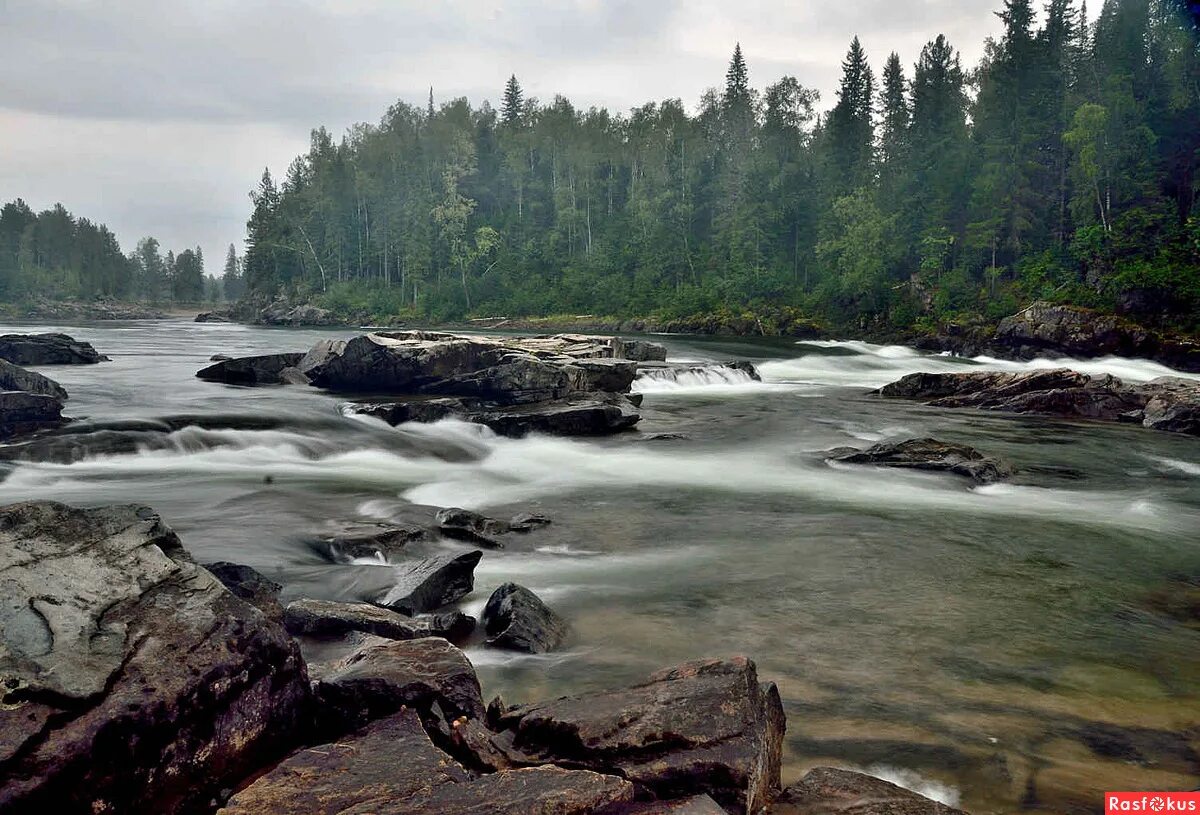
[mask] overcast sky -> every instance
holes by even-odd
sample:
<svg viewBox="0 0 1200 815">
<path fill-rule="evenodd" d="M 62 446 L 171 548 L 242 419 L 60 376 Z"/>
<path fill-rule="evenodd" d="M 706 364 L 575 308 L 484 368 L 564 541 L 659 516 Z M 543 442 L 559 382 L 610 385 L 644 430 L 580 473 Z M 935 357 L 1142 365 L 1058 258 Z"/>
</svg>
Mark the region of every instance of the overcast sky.
<svg viewBox="0 0 1200 815">
<path fill-rule="evenodd" d="M 721 84 L 733 42 L 741 41 L 754 86 L 761 88 L 788 73 L 821 91 L 823 110 L 832 104 L 842 56 L 852 35 L 859 35 L 877 72 L 891 49 L 899 52 L 909 73 L 924 41 L 944 32 L 971 67 L 981 55 L 984 38 L 998 31 L 997 0 L 841 0 L 837 2 L 762 0 L 318 0 L 285 3 L 247 0 L 0 0 L 0 202 L 22 197 L 38 210 L 60 201 L 76 214 L 109 224 L 128 251 L 142 235 L 156 235 L 166 249 L 202 245 L 209 272 L 219 274 L 226 246 L 243 242 L 249 191 L 265 166 L 281 173 L 295 155 L 307 149 L 309 130 L 322 124 L 338 135 L 356 121 L 376 121 L 396 98 L 423 105 L 431 85 L 437 102 L 460 96 L 496 103 L 505 78 L 515 72 L 528 94 L 546 101 L 561 92 L 581 107 L 600 104 L 619 111 L 647 101 L 679 97 L 692 108 L 707 87 Z"/>
</svg>

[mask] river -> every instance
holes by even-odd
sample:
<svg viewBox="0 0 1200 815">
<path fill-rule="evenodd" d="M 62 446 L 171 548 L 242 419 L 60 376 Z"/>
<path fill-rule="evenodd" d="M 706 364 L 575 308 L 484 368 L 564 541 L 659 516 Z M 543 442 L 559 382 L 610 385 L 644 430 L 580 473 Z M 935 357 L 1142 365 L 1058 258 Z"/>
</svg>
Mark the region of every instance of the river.
<svg viewBox="0 0 1200 815">
<path fill-rule="evenodd" d="M 23 463 L 9 468 L 0 488 L 4 502 L 40 497 L 84 505 L 134 501 L 156 507 L 200 561 L 245 562 L 285 585 L 285 596 L 353 597 L 363 575 L 387 574 L 376 565 L 324 563 L 302 539 L 330 520 L 393 517 L 407 502 L 478 509 L 502 518 L 523 510 L 546 513 L 555 523 L 485 553 L 467 609 L 477 614 L 491 589 L 509 579 L 529 586 L 571 621 L 575 634 L 570 650 L 540 657 L 470 648 L 487 697 L 500 692 L 509 703 L 627 683 L 663 666 L 696 657 L 746 653 L 780 688 L 788 714 L 784 783 L 811 766 L 830 763 L 864 768 L 974 812 L 1097 812 L 1104 789 L 1191 789 L 1200 784 L 1200 629 L 1155 612 L 1147 597 L 1200 575 L 1200 439 L 1125 427 L 947 410 L 871 398 L 867 390 L 920 370 L 1024 369 L 1056 363 L 957 359 L 856 342 L 661 337 L 673 359 L 753 359 L 765 380 L 708 376 L 681 383 L 640 382 L 645 399 L 640 431 L 598 440 L 496 438 L 481 428 L 454 422 L 393 427 L 341 413 L 337 396 L 299 387 L 240 388 L 204 382 L 193 377 L 215 352 L 240 355 L 305 349 L 318 339 L 355 332 L 257 328 L 176 320 L 54 326 L 0 325 L 0 333 L 59 329 L 93 344 L 111 363 L 42 369 L 71 391 L 66 413 L 96 424 L 187 417 L 131 454 L 96 456 L 69 464 Z M 1007 483 L 975 488 L 949 476 L 827 465 L 820 450 L 926 435 L 968 444 L 1013 461 L 1020 473 Z M 1072 365 L 1140 381 L 1169 372 L 1151 362 L 1111 359 Z"/>
</svg>

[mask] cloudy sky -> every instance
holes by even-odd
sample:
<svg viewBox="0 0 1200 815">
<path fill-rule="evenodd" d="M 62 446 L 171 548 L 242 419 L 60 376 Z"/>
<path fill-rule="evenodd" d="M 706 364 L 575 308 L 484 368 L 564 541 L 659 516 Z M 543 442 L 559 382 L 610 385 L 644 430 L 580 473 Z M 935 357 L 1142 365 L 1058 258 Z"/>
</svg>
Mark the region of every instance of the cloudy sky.
<svg viewBox="0 0 1200 815">
<path fill-rule="evenodd" d="M 823 109 L 832 104 L 841 59 L 852 35 L 859 35 L 877 69 L 892 49 L 910 66 L 926 39 L 944 32 L 972 66 L 999 24 L 992 12 L 1001 0 L 842 0 L 836 3 L 765 0 L 310 0 L 283 3 L 239 0 L 0 0 L 0 201 L 21 197 L 40 210 L 59 200 L 75 213 L 109 224 L 128 251 L 141 235 L 155 234 L 166 249 L 202 245 L 210 272 L 218 272 L 228 243 L 242 244 L 249 192 L 265 165 L 278 172 L 307 147 L 309 129 L 323 124 L 336 134 L 357 121 L 376 121 L 396 98 L 423 104 L 432 85 L 436 101 L 464 95 L 474 103 L 497 99 L 505 78 L 515 72 L 529 94 L 547 100 L 561 92 L 580 106 L 602 105 L 621 110 L 646 101 L 677 97 L 692 107 L 706 88 L 720 83 L 734 42 L 740 40 L 757 88 L 788 74 L 821 91 Z"/>
</svg>

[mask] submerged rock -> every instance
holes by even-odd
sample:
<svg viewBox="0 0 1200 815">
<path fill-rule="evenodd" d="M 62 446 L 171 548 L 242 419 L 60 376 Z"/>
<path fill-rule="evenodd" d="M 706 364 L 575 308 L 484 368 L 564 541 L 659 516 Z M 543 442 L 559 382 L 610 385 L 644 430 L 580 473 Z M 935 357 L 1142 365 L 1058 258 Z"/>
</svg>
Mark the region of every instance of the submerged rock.
<svg viewBox="0 0 1200 815">
<path fill-rule="evenodd" d="M 353 632 L 363 632 L 390 639 L 405 640 L 426 637 L 441 637 L 454 642 L 462 641 L 475 629 L 476 620 L 460 612 L 410 617 L 373 604 L 303 599 L 289 603 L 284 612 L 283 621 L 290 634 L 320 637 L 338 637 Z"/>
<path fill-rule="evenodd" d="M 425 612 L 433 611 L 458 600 L 470 593 L 474 587 L 474 569 L 483 555 L 481 551 L 475 551 L 456 555 L 445 555 L 398 565 L 393 568 L 395 583 L 390 589 L 375 600 L 377 604 L 390 608 L 410 616 Z"/>
<path fill-rule="evenodd" d="M 495 590 L 488 600 L 482 615 L 482 621 L 489 645 L 530 653 L 544 653 L 557 649 L 567 637 L 569 628 L 566 621 L 548 607 L 531 591 L 514 583 L 505 583 Z"/>
<path fill-rule="evenodd" d="M 570 697 L 497 711 L 491 718 L 498 728 L 513 731 L 515 745 L 526 753 L 602 772 L 612 772 L 643 786 L 662 799 L 707 794 L 732 813 L 753 813 L 766 806 L 780 785 L 780 759 L 785 723 L 778 691 L 772 683 L 759 683 L 753 661 L 741 658 L 692 662 L 654 674 L 647 682 L 624 689 Z"/>
<path fill-rule="evenodd" d="M 104 361 L 108 361 L 108 357 L 98 354 L 90 343 L 76 340 L 68 335 L 60 333 L 48 333 L 44 334 L 12 334 L 0 336 L 0 359 L 5 360 L 15 365 L 35 365 L 95 364 Z"/>
<path fill-rule="evenodd" d="M 419 527 L 371 522 L 351 522 L 317 534 L 316 541 L 324 554 L 334 561 L 362 558 L 375 558 L 385 560 L 399 552 L 412 542 L 427 538 L 426 530 Z"/>
<path fill-rule="evenodd" d="M 372 724 L 357 734 L 295 753 L 231 798 L 221 815 L 311 815 L 316 812 L 339 813 L 386 813 L 390 815 L 521 815 L 592 815 L 615 805 L 633 802 L 634 785 L 617 777 L 585 771 L 546 767 L 516 769 L 476 777 L 432 744 L 414 710 L 404 710 Z"/>
<path fill-rule="evenodd" d="M 1016 471 L 1010 464 L 999 459 L 986 456 L 975 449 L 966 445 L 943 442 L 932 438 L 880 443 L 864 450 L 853 448 L 839 448 L 826 452 L 827 459 L 844 463 L 869 464 L 877 466 L 948 472 L 963 476 L 981 484 L 992 483 L 1010 476 Z"/>
<path fill-rule="evenodd" d="M 18 391 L 49 396 L 61 401 L 68 399 L 68 393 L 59 383 L 39 373 L 27 370 L 4 360 L 0 358 L 0 391 Z"/>
<path fill-rule="evenodd" d="M 193 322 L 202 323 L 226 323 L 231 322 L 230 317 L 222 312 L 211 311 L 209 312 L 202 312 L 196 315 Z"/>
<path fill-rule="evenodd" d="M 237 385 L 249 385 L 282 384 L 281 374 L 286 369 L 295 368 L 304 355 L 299 353 L 283 353 L 262 355 L 223 360 L 201 370 L 195 375 L 200 379 Z"/>
<path fill-rule="evenodd" d="M 80 510 L 51 502 L 32 502 L 0 508 L 0 581 L 5 586 L 0 615 L 0 810 L 18 812 L 90 813 L 161 812 L 189 814 L 208 811 L 211 797 L 290 749 L 309 697 L 309 685 L 296 643 L 255 608 L 230 593 L 214 576 L 194 563 L 173 533 L 152 510 L 132 505 Z"/>
<path fill-rule="evenodd" d="M 0 391 L 0 440 L 5 440 L 47 429 L 59 427 L 67 421 L 62 417 L 62 403 L 53 396 L 22 391 Z"/>
<path fill-rule="evenodd" d="M 770 810 L 771 815 L 964 815 L 962 811 L 945 805 L 881 779 L 848 770 L 820 767 L 810 771 L 798 782 L 790 786 L 777 797 Z"/>
<path fill-rule="evenodd" d="M 493 519 L 471 511 L 459 508 L 447 508 L 438 511 L 435 517 L 435 521 L 438 532 L 444 536 L 479 544 L 492 548 L 502 548 L 502 544 L 495 540 L 493 536 L 510 532 L 513 528 L 509 522 Z"/>
</svg>

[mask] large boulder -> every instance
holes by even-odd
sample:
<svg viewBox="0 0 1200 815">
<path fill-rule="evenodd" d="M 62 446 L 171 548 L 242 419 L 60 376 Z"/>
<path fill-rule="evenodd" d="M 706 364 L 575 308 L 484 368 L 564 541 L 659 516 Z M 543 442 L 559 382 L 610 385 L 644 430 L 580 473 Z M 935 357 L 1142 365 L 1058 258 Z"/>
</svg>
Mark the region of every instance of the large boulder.
<svg viewBox="0 0 1200 815">
<path fill-rule="evenodd" d="M 509 354 L 504 356 L 499 364 L 478 370 L 450 376 L 422 386 L 420 392 L 434 395 L 448 395 L 470 398 L 505 405 L 543 402 L 564 397 L 570 388 L 569 377 L 563 367 L 549 364 L 527 355 Z"/>
<path fill-rule="evenodd" d="M 68 335 L 60 333 L 48 333 L 27 335 L 13 334 L 0 336 L 0 358 L 16 365 L 31 365 L 92 364 L 108 360 L 108 357 L 98 354 L 90 343 L 76 340 Z"/>
<path fill-rule="evenodd" d="M 771 815 L 966 815 L 962 811 L 943 804 L 878 778 L 849 770 L 820 767 L 810 771 L 798 782 L 788 787 L 774 802 L 770 809 Z"/>
<path fill-rule="evenodd" d="M 290 634 L 317 637 L 339 637 L 356 631 L 390 639 L 405 640 L 426 637 L 440 637 L 457 642 L 466 638 L 475 629 L 475 619 L 460 612 L 409 617 L 389 609 L 366 603 L 353 603 L 308 599 L 301 599 L 289 603 L 284 611 L 283 621 Z"/>
<path fill-rule="evenodd" d="M 4 360 L 0 358 L 0 391 L 18 391 L 49 396 L 60 401 L 65 401 L 68 397 L 67 391 L 57 382 L 39 373 L 27 370 Z"/>
<path fill-rule="evenodd" d="M 227 323 L 231 321 L 229 317 L 221 312 L 213 311 L 198 313 L 194 319 L 194 322 L 201 323 Z"/>
<path fill-rule="evenodd" d="M 1142 417 L 1144 426 L 1154 429 L 1196 435 L 1200 435 L 1200 382 L 1174 377 L 1163 377 L 1151 381 L 1142 388 L 1149 398 L 1145 405 Z"/>
<path fill-rule="evenodd" d="M 1073 306 L 1036 302 L 1020 312 L 1000 321 L 993 341 L 1009 348 L 1018 356 L 1029 358 L 1047 353 L 1087 357 L 1110 355 L 1127 356 L 1144 356 L 1153 352 L 1157 339 L 1152 332 L 1123 318 Z"/>
<path fill-rule="evenodd" d="M 372 720 L 395 713 L 404 706 L 428 713 L 435 704 L 448 716 L 481 719 L 485 713 L 479 683 L 471 664 L 460 650 L 446 640 L 436 637 L 406 640 L 371 638 L 348 656 L 318 674 L 315 691 L 324 716 L 345 730 L 353 730 Z"/>
<path fill-rule="evenodd" d="M 588 815 L 634 800 L 634 786 L 627 781 L 610 775 L 551 767 L 529 767 L 476 777 L 432 744 L 414 710 L 405 710 L 375 722 L 358 734 L 297 752 L 232 797 L 220 815 L 312 815 L 316 813 L 378 813 L 382 815 Z"/>
<path fill-rule="evenodd" d="M 319 354 L 324 360 L 303 369 L 314 385 L 335 391 L 400 394 L 419 392 L 422 387 L 452 377 L 473 373 L 499 364 L 508 351 L 498 343 L 436 334 L 430 335 L 419 332 L 380 332 L 358 336 L 346 342 L 344 346 L 324 348 Z"/>
<path fill-rule="evenodd" d="M 530 653 L 544 653 L 557 649 L 567 637 L 569 628 L 565 620 L 548 607 L 529 589 L 511 582 L 500 585 L 489 598 L 482 614 L 482 621 L 489 645 Z"/>
<path fill-rule="evenodd" d="M 61 426 L 65 421 L 61 414 L 63 404 L 53 396 L 22 391 L 0 391 L 0 440 L 5 440 L 47 429 Z"/>
<path fill-rule="evenodd" d="M 74 813 L 207 812 L 212 796 L 287 751 L 299 727 L 309 698 L 308 680 L 296 643 L 254 607 L 229 593 L 215 577 L 192 561 L 177 538 L 152 510 L 134 505 L 80 510 L 52 502 L 32 502 L 0 508 L 0 769 L 0 811 Z"/>
<path fill-rule="evenodd" d="M 660 799 L 707 794 L 732 813 L 757 813 L 780 788 L 780 761 L 785 722 L 778 691 L 772 683 L 759 683 L 753 661 L 741 658 L 692 662 L 656 673 L 644 683 L 620 690 L 588 694 L 497 711 L 491 716 L 494 727 L 514 732 L 514 744 L 521 750 L 548 760 L 615 774 L 648 788 Z"/>
<path fill-rule="evenodd" d="M 394 582 L 392 587 L 374 600 L 378 604 L 410 616 L 425 612 L 434 611 L 458 600 L 470 593 L 474 587 L 474 569 L 480 560 L 483 553 L 477 550 L 456 555 L 443 555 L 393 566 Z"/>
<path fill-rule="evenodd" d="M 281 353 L 222 360 L 199 371 L 196 375 L 200 379 L 237 385 L 282 384 L 281 374 L 286 369 L 295 368 L 305 355 L 298 353 Z"/>
<path fill-rule="evenodd" d="M 862 450 L 855 448 L 837 448 L 826 453 L 826 459 L 839 462 L 952 473 L 982 484 L 991 483 L 1011 476 L 1015 471 L 1011 464 L 999 459 L 986 456 L 970 446 L 945 442 L 930 437 L 896 442 L 883 442 Z"/>
<path fill-rule="evenodd" d="M 564 369 L 568 372 L 571 390 L 585 392 L 599 391 L 617 393 L 629 392 L 638 370 L 638 365 L 636 361 L 624 359 L 580 359 L 574 361 Z"/>
</svg>

